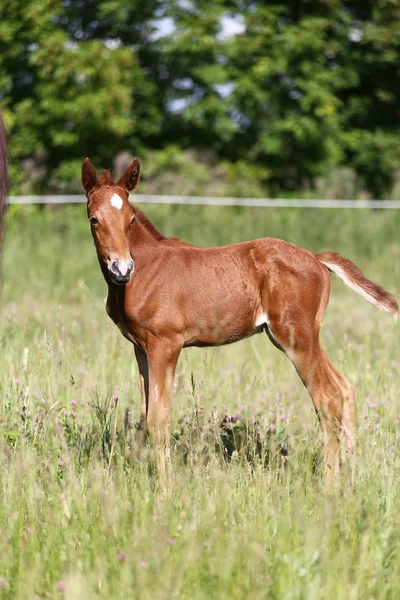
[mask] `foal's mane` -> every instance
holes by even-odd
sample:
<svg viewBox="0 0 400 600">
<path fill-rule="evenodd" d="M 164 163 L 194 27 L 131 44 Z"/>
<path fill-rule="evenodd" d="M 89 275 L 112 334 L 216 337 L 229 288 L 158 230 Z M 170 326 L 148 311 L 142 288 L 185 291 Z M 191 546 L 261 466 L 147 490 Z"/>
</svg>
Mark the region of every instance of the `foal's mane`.
<svg viewBox="0 0 400 600">
<path fill-rule="evenodd" d="M 136 217 L 140 223 L 147 229 L 156 240 L 160 241 L 169 239 L 169 238 L 160 233 L 153 224 L 143 212 L 135 206 L 133 206 L 135 211 Z"/>
<path fill-rule="evenodd" d="M 105 185 L 115 185 L 116 183 L 111 172 L 108 170 L 104 169 L 102 170 L 101 170 L 99 175 L 97 179 L 96 188 L 94 189 L 97 189 L 102 186 Z"/>
<path fill-rule="evenodd" d="M 170 239 L 161 233 L 160 233 L 146 215 L 139 209 L 135 206 L 132 205 L 134 209 L 137 220 L 146 228 L 153 237 L 155 239 L 159 241 Z M 95 190 L 104 185 L 118 185 L 114 180 L 112 173 L 108 170 L 104 170 L 100 171 Z"/>
</svg>

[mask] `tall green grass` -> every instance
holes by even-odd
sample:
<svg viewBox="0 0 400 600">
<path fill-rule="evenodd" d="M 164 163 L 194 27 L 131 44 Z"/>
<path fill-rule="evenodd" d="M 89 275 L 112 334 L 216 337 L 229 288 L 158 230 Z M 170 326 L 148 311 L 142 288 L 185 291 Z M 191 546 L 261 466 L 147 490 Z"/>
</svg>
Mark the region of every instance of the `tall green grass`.
<svg viewBox="0 0 400 600">
<path fill-rule="evenodd" d="M 103 311 L 106 291 L 98 266 L 83 206 L 44 211 L 28 207 L 13 210 L 9 217 L 4 257 L 0 329 L 0 527 L 0 598 L 163 598 L 392 599 L 400 598 L 400 509 L 400 426 L 398 329 L 391 320 L 336 281 L 321 337 L 330 357 L 357 387 L 360 429 L 356 493 L 351 494 L 344 484 L 326 494 L 322 478 L 320 430 L 310 400 L 289 362 L 261 335 L 225 348 L 187 350 L 182 353 L 176 380 L 173 425 L 173 478 L 165 499 L 161 498 L 146 453 L 139 444 L 136 426 L 140 408 L 140 393 L 132 349 Z M 355 261 L 369 276 L 399 295 L 398 215 L 389 211 L 273 210 L 150 206 L 146 211 L 161 231 L 201 245 L 216 245 L 264 236 L 281 237 L 315 251 L 333 250 Z"/>
</svg>

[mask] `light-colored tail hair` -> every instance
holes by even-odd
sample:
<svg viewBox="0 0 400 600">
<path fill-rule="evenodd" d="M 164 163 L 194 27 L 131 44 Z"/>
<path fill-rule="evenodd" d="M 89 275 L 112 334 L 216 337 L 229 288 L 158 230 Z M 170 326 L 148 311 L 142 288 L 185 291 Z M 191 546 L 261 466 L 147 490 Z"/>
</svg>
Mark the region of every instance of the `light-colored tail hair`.
<svg viewBox="0 0 400 600">
<path fill-rule="evenodd" d="M 394 297 L 381 286 L 367 279 L 356 265 L 349 260 L 342 257 L 336 253 L 326 252 L 316 255 L 318 260 L 343 281 L 350 288 L 362 296 L 369 302 L 381 310 L 392 314 L 396 323 L 398 317 L 399 307 Z"/>
</svg>

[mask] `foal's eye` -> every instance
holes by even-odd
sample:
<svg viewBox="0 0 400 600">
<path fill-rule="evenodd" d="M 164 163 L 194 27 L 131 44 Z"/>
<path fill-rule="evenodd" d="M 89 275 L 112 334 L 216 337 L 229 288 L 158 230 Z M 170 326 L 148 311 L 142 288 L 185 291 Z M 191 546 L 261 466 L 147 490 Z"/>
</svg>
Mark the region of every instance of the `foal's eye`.
<svg viewBox="0 0 400 600">
<path fill-rule="evenodd" d="M 98 223 L 98 219 L 95 217 L 93 216 L 89 218 L 90 222 L 92 225 L 96 225 Z"/>
</svg>

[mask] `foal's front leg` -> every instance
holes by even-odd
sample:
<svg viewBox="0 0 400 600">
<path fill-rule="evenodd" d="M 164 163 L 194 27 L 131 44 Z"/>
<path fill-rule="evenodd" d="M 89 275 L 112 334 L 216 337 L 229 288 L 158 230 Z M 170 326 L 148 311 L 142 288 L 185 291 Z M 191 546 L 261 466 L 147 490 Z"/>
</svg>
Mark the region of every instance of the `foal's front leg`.
<svg viewBox="0 0 400 600">
<path fill-rule="evenodd" d="M 147 350 L 148 371 L 149 375 L 148 386 L 149 391 L 148 396 L 147 424 L 149 433 L 153 444 L 162 481 L 165 482 L 167 471 L 170 465 L 170 437 L 171 423 L 170 406 L 176 367 L 181 347 L 168 340 L 155 339 L 148 345 Z"/>
<path fill-rule="evenodd" d="M 148 408 L 149 398 L 149 381 L 148 362 L 146 353 L 138 346 L 134 345 L 135 356 L 137 361 L 139 371 L 141 390 L 141 411 L 140 428 L 144 433 L 146 430 L 146 425 Z"/>
</svg>

